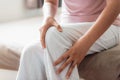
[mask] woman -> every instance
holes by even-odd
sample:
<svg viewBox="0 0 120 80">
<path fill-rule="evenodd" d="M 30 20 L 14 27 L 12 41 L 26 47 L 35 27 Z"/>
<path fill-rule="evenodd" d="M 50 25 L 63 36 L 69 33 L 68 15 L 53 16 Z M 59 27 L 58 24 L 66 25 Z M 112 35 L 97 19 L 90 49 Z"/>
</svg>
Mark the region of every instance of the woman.
<svg viewBox="0 0 120 80">
<path fill-rule="evenodd" d="M 58 0 L 45 0 L 44 3 L 43 9 L 44 13 L 44 18 L 42 26 L 40 29 L 41 35 L 41 39 L 40 37 L 42 47 L 41 49 L 40 43 L 35 43 L 37 44 L 27 46 L 23 51 L 23 53 L 21 57 L 21 61 L 17 77 L 17 80 L 66 80 L 66 78 L 70 80 L 80 80 L 78 72 L 77 65 L 79 65 L 86 55 L 95 53 L 113 47 L 118 44 L 119 39 L 118 36 L 118 30 L 116 26 L 111 24 L 113 24 L 120 12 L 120 0 L 86 0 L 63 0 L 62 7 L 62 12 L 61 21 L 60 25 L 54 18 L 57 10 L 58 2 Z M 118 20 L 116 25 L 119 25 L 119 20 Z"/>
</svg>

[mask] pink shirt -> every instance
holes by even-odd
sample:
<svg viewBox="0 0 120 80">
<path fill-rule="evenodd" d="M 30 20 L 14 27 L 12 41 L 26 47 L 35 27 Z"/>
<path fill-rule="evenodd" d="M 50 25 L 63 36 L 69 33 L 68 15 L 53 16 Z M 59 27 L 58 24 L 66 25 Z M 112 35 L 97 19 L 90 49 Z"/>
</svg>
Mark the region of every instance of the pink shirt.
<svg viewBox="0 0 120 80">
<path fill-rule="evenodd" d="M 62 13 L 61 18 L 62 16 L 61 21 L 64 22 L 73 22 L 71 23 L 76 22 L 90 22 L 95 21 L 100 14 L 104 8 L 106 4 L 106 0 L 63 0 L 62 7 Z"/>
</svg>

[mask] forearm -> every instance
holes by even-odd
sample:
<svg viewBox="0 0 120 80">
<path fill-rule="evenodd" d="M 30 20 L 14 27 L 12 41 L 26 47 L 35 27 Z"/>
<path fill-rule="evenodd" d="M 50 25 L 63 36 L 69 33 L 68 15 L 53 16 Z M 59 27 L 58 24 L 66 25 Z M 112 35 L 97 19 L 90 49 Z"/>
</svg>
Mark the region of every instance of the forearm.
<svg viewBox="0 0 120 80">
<path fill-rule="evenodd" d="M 44 19 L 48 18 L 49 17 L 54 17 L 57 11 L 58 4 L 58 0 L 54 0 L 53 2 L 49 0 L 45 0 L 44 3 L 43 7 L 43 11 Z"/>
<path fill-rule="evenodd" d="M 89 48 L 90 48 L 95 41 L 107 30 L 114 21 L 120 12 L 120 0 L 114 0 L 116 1 L 111 0 L 111 3 L 110 0 L 109 1 L 107 4 L 107 5 L 101 14 L 98 18 L 94 25 L 90 28 L 82 38 L 84 40 L 86 40 L 84 41 L 88 43 L 86 45 L 88 49 Z"/>
</svg>

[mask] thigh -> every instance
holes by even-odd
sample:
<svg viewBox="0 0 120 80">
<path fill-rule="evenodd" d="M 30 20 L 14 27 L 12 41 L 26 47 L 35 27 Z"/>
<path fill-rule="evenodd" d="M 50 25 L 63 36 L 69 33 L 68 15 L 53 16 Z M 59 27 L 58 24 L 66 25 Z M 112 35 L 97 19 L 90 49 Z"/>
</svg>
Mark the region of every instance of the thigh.
<svg viewBox="0 0 120 80">
<path fill-rule="evenodd" d="M 100 51 L 106 50 L 115 46 L 119 43 L 119 31 L 118 27 L 117 27 L 113 25 L 111 25 L 107 31 L 93 44 L 89 50 L 87 54 L 92 54 L 98 52 L 102 52 Z"/>
<path fill-rule="evenodd" d="M 51 27 L 47 32 L 45 41 L 46 43 L 47 48 L 50 54 L 54 55 L 53 56 L 57 54 L 59 56 L 57 56 L 52 60 L 55 60 L 61 55 L 69 49 L 71 48 L 69 47 L 73 47 L 72 46 L 80 37 L 84 35 L 86 31 L 90 28 L 90 25 L 91 27 L 93 23 L 76 23 L 72 24 L 61 24 L 61 26 L 63 30 L 62 32 L 56 31 L 58 30 L 54 27 Z"/>
<path fill-rule="evenodd" d="M 51 74 L 49 71 L 49 75 L 52 75 L 54 73 L 54 68 L 55 70 L 56 68 L 52 66 L 52 63 L 56 60 L 69 49 L 71 48 L 69 47 L 73 47 L 72 46 L 76 41 L 77 40 L 86 33 L 89 29 L 94 23 L 92 22 L 84 22 L 86 23 L 81 23 L 61 24 L 63 31 L 64 32 L 59 32 L 55 27 L 51 27 L 47 32 L 45 40 L 46 40 L 46 44 L 47 48 L 46 49 L 48 53 L 46 56 L 48 56 L 44 59 L 46 59 L 46 64 L 47 62 L 46 66 L 47 68 L 45 69 L 49 69 L 50 65 L 53 70 L 50 71 L 53 71 Z M 118 32 L 115 26 L 111 26 L 91 47 L 87 54 L 89 54 L 102 51 L 102 50 L 107 49 L 116 45 L 118 40 Z M 78 77 L 76 77 L 78 75 L 77 70 L 77 66 L 73 71 L 72 75 L 70 76 L 73 76 L 69 79 L 71 80 L 75 80 L 74 79 L 78 80 Z M 61 73 L 60 78 L 61 79 L 62 77 L 62 80 L 64 80 L 64 77 L 66 72 L 69 67 L 69 66 Z M 58 65 L 57 68 L 62 64 L 64 63 L 62 63 Z M 59 80 L 58 78 L 56 79 L 54 77 L 54 80 Z M 111 42 L 109 43 L 111 44 L 106 43 L 106 42 Z M 105 38 L 106 40 L 106 41 L 105 43 Z M 48 64 L 48 68 L 47 66 Z M 76 76 L 74 76 L 75 74 Z M 48 58 L 50 59 L 47 59 Z M 55 74 L 54 75 L 55 77 Z"/>
<path fill-rule="evenodd" d="M 57 76 L 55 72 L 56 68 L 60 67 L 62 63 L 55 67 L 53 66 L 53 62 L 56 60 L 69 49 L 70 49 L 76 40 L 80 38 L 92 24 L 90 22 L 89 24 L 85 25 L 87 24 L 71 24 L 61 25 L 63 30 L 63 32 L 60 32 L 56 30 L 57 29 L 53 27 L 48 30 L 46 36 L 46 47 L 47 47 L 45 51 L 45 57 L 46 71 L 50 71 L 48 72 L 47 73 L 47 74 L 50 79 L 48 80 L 65 80 L 65 76 L 70 65 L 67 66 L 58 77 L 58 74 Z M 79 80 L 79 73 L 78 75 L 77 65 L 74 69 L 70 78 L 70 80 Z"/>
<path fill-rule="evenodd" d="M 59 50 L 62 51 L 60 50 L 65 50 L 62 52 L 64 52 L 70 48 L 77 40 L 85 34 L 94 23 L 95 22 L 87 22 L 83 23 L 77 23 L 65 24 L 61 24 L 63 31 L 64 32 L 58 32 L 54 27 L 49 29 L 46 36 L 47 37 L 46 42 L 47 45 L 48 43 L 47 47 L 48 45 L 50 52 L 53 50 L 59 52 Z M 118 44 L 119 40 L 119 31 L 118 27 L 117 27 L 113 25 L 111 25 L 109 29 L 93 44 L 87 53 L 88 54 L 90 54 L 103 51 L 104 50 L 106 50 L 113 47 Z M 55 48 L 58 47 L 58 49 L 57 50 L 53 49 Z M 61 55 L 60 53 L 59 57 Z M 58 58 L 57 56 L 56 59 Z M 52 45 L 49 45 L 50 44 Z"/>
</svg>

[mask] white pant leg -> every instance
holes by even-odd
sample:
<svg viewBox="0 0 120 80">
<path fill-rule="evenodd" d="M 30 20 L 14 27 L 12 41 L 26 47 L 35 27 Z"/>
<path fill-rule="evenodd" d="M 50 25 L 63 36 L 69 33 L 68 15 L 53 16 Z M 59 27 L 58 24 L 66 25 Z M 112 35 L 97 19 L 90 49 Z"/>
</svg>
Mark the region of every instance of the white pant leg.
<svg viewBox="0 0 120 80">
<path fill-rule="evenodd" d="M 45 64 L 45 68 L 47 72 L 47 74 L 48 80 L 66 80 L 65 77 L 67 71 L 69 67 L 69 65 L 60 75 L 56 75 L 55 70 L 57 69 L 52 65 L 54 61 L 58 59 L 61 55 L 69 49 L 75 41 L 81 37 L 93 24 L 94 23 L 76 23 L 78 24 L 74 23 L 76 24 L 68 24 L 64 25 L 66 24 L 61 25 L 63 29 L 63 32 L 58 32 L 55 27 L 50 28 L 47 32 L 46 37 L 46 41 L 47 49 L 45 49 L 45 62 L 46 60 Z M 104 34 L 104 35 L 101 36 L 100 39 L 98 39 L 90 49 L 87 54 L 89 54 L 102 51 L 102 50 L 110 48 L 116 45 L 117 43 L 118 45 L 118 32 L 116 27 L 112 25 Z M 72 73 L 72 74 L 69 80 L 80 80 L 78 75 L 78 71 L 77 66 L 76 66 Z M 62 63 L 57 66 L 57 68 L 62 64 Z"/>
<path fill-rule="evenodd" d="M 61 55 L 68 49 L 72 46 L 72 44 L 86 32 L 90 27 L 94 23 L 83 23 L 81 24 L 70 24 L 62 25 L 63 29 L 63 33 L 59 32 L 54 28 L 49 29 L 46 35 L 46 39 L 47 49 L 43 50 L 45 51 L 45 54 L 40 54 L 44 52 L 43 51 L 40 47 L 40 45 L 39 43 L 34 45 L 35 46 L 29 46 L 28 48 L 24 49 L 23 54 L 21 57 L 21 61 L 20 66 L 18 73 L 17 80 L 61 80 L 65 80 L 65 76 L 67 69 L 67 68 L 61 73 L 63 74 L 57 75 L 55 73 L 55 67 L 53 67 L 52 63 Z M 117 28 L 114 27 L 116 26 L 111 26 L 111 28 L 104 33 L 104 36 L 97 40 L 94 44 L 90 49 L 88 52 L 88 54 L 90 54 L 96 52 L 100 52 L 102 50 L 107 49 L 114 46 L 118 43 L 118 33 Z M 77 71 L 77 67 L 76 67 L 73 72 L 71 78 L 70 76 L 70 80 L 79 80 L 78 72 Z M 43 60 L 43 55 L 44 57 L 45 63 Z M 57 67 L 60 66 L 59 64 Z M 46 75 L 45 73 L 46 71 Z M 47 79 L 46 78 L 47 75 Z"/>
<path fill-rule="evenodd" d="M 119 37 L 119 28 L 113 25 L 110 26 L 110 27 L 99 39 L 92 45 L 87 54 L 91 54 L 97 52 L 102 52 L 100 51 L 106 50 L 110 48 L 114 47 L 119 44 L 119 40 L 120 42 Z"/>
<path fill-rule="evenodd" d="M 40 46 L 40 43 L 36 43 L 34 44 L 30 44 L 30 45 L 25 47 L 22 53 L 21 60 L 20 59 L 20 64 L 16 80 L 47 80 L 46 77 L 44 66 L 44 60 L 43 62 L 44 54 L 43 50 Z"/>
</svg>

